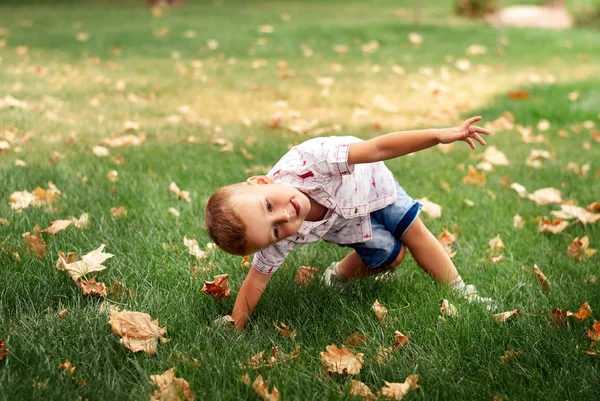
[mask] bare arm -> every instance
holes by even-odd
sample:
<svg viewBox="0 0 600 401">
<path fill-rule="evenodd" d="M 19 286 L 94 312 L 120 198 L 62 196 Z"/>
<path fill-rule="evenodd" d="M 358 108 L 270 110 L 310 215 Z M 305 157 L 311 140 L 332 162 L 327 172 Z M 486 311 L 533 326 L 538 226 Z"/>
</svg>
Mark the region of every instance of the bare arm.
<svg viewBox="0 0 600 401">
<path fill-rule="evenodd" d="M 475 150 L 475 146 L 473 140 L 474 139 L 482 145 L 485 145 L 485 141 L 479 136 L 479 133 L 489 135 L 489 131 L 477 126 L 471 125 L 481 119 L 481 117 L 472 117 L 464 122 L 461 126 L 453 128 L 432 129 L 409 131 L 402 131 L 389 133 L 363 142 L 354 143 L 350 145 L 348 159 L 349 164 L 371 163 L 391 159 L 428 148 L 441 143 L 451 143 L 457 141 L 465 141 Z"/>
<path fill-rule="evenodd" d="M 270 280 L 270 275 L 261 273 L 254 268 L 250 268 L 250 269 L 240 289 L 233 307 L 232 317 L 236 330 L 242 330 L 245 326 L 249 318 L 260 299 Z"/>
</svg>

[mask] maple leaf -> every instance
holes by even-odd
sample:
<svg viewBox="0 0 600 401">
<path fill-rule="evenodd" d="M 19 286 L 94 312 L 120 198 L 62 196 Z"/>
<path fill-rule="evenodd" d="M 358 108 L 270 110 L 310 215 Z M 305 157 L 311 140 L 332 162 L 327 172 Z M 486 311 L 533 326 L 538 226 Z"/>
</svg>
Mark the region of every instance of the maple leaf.
<svg viewBox="0 0 600 401">
<path fill-rule="evenodd" d="M 299 346 L 296 346 L 295 348 L 289 355 L 282 352 L 278 347 L 274 346 L 271 350 L 270 356 L 266 356 L 264 350 L 255 355 L 250 358 L 246 366 L 240 364 L 240 368 L 258 369 L 262 367 L 269 367 L 295 359 L 299 358 Z"/>
<path fill-rule="evenodd" d="M 326 352 L 321 352 L 320 354 L 322 363 L 326 366 L 329 372 L 343 374 L 358 374 L 362 368 L 363 359 L 364 353 L 353 354 L 345 345 L 340 349 L 334 344 L 326 346 Z"/>
<path fill-rule="evenodd" d="M 105 261 L 115 255 L 102 252 L 105 246 L 103 243 L 99 248 L 84 255 L 80 261 L 69 263 L 65 260 L 63 254 L 59 253 L 59 261 L 61 265 L 60 270 L 66 270 L 75 283 L 82 277 L 92 272 L 104 270 L 106 267 L 101 264 Z"/>
<path fill-rule="evenodd" d="M 281 333 L 283 337 L 288 337 L 293 338 L 297 335 L 295 330 L 289 330 L 286 324 L 282 322 L 280 322 L 279 327 L 274 321 L 273 324 L 276 330 L 280 333 Z"/>
<path fill-rule="evenodd" d="M 581 321 L 585 321 L 591 314 L 593 311 L 588 302 L 587 301 L 579 308 L 578 312 L 574 313 L 570 312 L 571 311 L 566 311 L 566 315 L 569 316 L 576 318 Z"/>
<path fill-rule="evenodd" d="M 228 274 L 214 276 L 213 281 L 205 281 L 201 292 L 214 297 L 215 299 L 228 298 L 230 297 L 230 289 L 228 283 Z"/>
<path fill-rule="evenodd" d="M 492 263 L 498 263 L 503 261 L 504 259 L 502 254 L 505 248 L 504 244 L 499 235 L 496 237 L 489 241 L 488 257 L 488 261 Z"/>
<path fill-rule="evenodd" d="M 396 330 L 395 333 L 396 342 L 392 345 L 397 349 L 401 348 L 407 344 L 409 340 L 409 335 L 405 335 L 400 332 Z"/>
<path fill-rule="evenodd" d="M 452 245 L 456 240 L 456 235 L 452 233 L 450 233 L 446 228 L 437 238 L 440 243 L 450 258 L 453 258 L 456 254 L 457 252 L 452 250 Z"/>
<path fill-rule="evenodd" d="M 512 318 L 518 316 L 520 312 L 518 308 L 516 310 L 495 314 L 493 316 L 494 319 L 499 323 L 503 323 Z"/>
<path fill-rule="evenodd" d="M 522 185 L 515 182 L 514 181 L 511 185 L 510 183 L 510 188 L 516 191 L 518 195 L 522 198 L 526 197 L 528 194 L 527 189 L 523 186 Z"/>
<path fill-rule="evenodd" d="M 101 141 L 101 144 L 112 148 L 119 147 L 139 146 L 146 138 L 144 134 L 140 134 L 139 136 L 129 134 L 127 135 L 119 136 L 115 136 L 111 138 L 107 138 Z"/>
<path fill-rule="evenodd" d="M 418 375 L 414 374 L 407 377 L 403 383 L 391 383 L 384 380 L 385 385 L 380 391 L 381 395 L 386 398 L 391 399 L 398 401 L 401 401 L 406 394 L 412 389 L 418 389 L 419 387 L 417 384 L 418 379 Z"/>
<path fill-rule="evenodd" d="M 26 243 L 24 248 L 26 253 L 33 253 L 37 255 L 42 259 L 46 256 L 46 242 L 44 242 L 39 229 L 39 225 L 36 224 L 33 235 L 28 232 L 23 234 L 24 239 L 25 237 Z"/>
<path fill-rule="evenodd" d="M 84 295 L 98 295 L 102 297 L 107 297 L 107 288 L 105 284 L 100 282 L 96 282 L 96 275 L 89 280 L 81 280 L 79 285 Z"/>
<path fill-rule="evenodd" d="M 375 356 L 374 357 L 380 366 L 381 365 L 388 359 L 389 359 L 393 350 L 393 348 L 391 347 L 387 347 L 379 346 L 379 348 Z"/>
<path fill-rule="evenodd" d="M 3 360 L 8 353 L 8 349 L 6 348 L 6 344 L 4 340 L 0 338 L 0 360 Z"/>
<path fill-rule="evenodd" d="M 118 341 L 124 346 L 134 352 L 142 351 L 151 355 L 155 354 L 157 345 L 159 339 L 161 343 L 165 343 L 170 340 L 164 337 L 166 327 L 160 328 L 158 325 L 158 319 L 152 320 L 149 314 L 141 312 L 127 311 L 128 310 L 120 311 L 112 310 L 110 319 L 108 323 L 110 324 L 113 332 L 122 338 Z"/>
<path fill-rule="evenodd" d="M 481 185 L 486 183 L 486 176 L 485 172 L 479 173 L 477 171 L 475 167 L 469 164 L 468 168 L 467 175 L 462 178 L 462 183 L 465 184 L 470 184 Z"/>
<path fill-rule="evenodd" d="M 84 213 L 80 215 L 82 216 L 78 219 L 74 217 L 70 216 L 70 220 L 75 227 L 81 229 L 85 229 L 89 227 L 89 217 L 88 213 Z"/>
<path fill-rule="evenodd" d="M 592 344 L 597 341 L 600 341 L 600 322 L 594 320 L 593 327 L 592 325 L 592 330 L 588 329 L 587 328 L 587 333 L 588 337 L 592 340 Z"/>
<path fill-rule="evenodd" d="M 150 381 L 160 388 L 155 391 L 150 401 L 193 401 L 194 397 L 194 393 L 190 388 L 189 384 L 184 378 L 175 378 L 175 368 L 171 368 L 160 375 L 150 375 Z"/>
<path fill-rule="evenodd" d="M 518 229 L 523 228 L 525 224 L 525 220 L 523 220 L 521 216 L 517 213 L 513 218 L 513 227 Z"/>
<path fill-rule="evenodd" d="M 508 165 L 509 162 L 505 154 L 499 150 L 494 146 L 490 146 L 486 148 L 486 149 L 483 155 L 483 159 L 488 162 L 494 165 Z"/>
<path fill-rule="evenodd" d="M 316 274 L 320 271 L 316 268 L 308 266 L 300 266 L 297 273 L 296 278 L 296 283 L 301 286 L 303 285 L 307 285 L 314 281 Z"/>
<path fill-rule="evenodd" d="M 119 219 L 127 216 L 127 209 L 124 207 L 126 206 L 121 206 L 117 207 L 113 207 L 110 209 L 111 213 L 115 219 Z"/>
<path fill-rule="evenodd" d="M 387 308 L 384 306 L 376 299 L 376 300 L 372 306 L 372 310 L 374 311 L 377 318 L 380 323 L 383 323 L 388 312 Z"/>
<path fill-rule="evenodd" d="M 427 197 L 419 199 L 416 200 L 421 203 L 423 206 L 422 210 L 430 217 L 435 219 L 436 218 L 440 218 L 442 213 L 442 208 L 440 205 L 436 204 L 433 202 L 429 201 Z"/>
<path fill-rule="evenodd" d="M 40 231 L 43 232 L 47 232 L 53 235 L 55 235 L 59 232 L 66 229 L 67 228 L 72 224 L 71 220 L 54 220 L 56 221 L 52 221 L 47 229 Z"/>
<path fill-rule="evenodd" d="M 535 202 L 539 205 L 543 205 L 555 203 L 560 203 L 563 201 L 561 196 L 561 192 L 559 190 L 549 187 L 551 188 L 545 188 L 539 189 L 528 195 L 529 199 Z"/>
<path fill-rule="evenodd" d="M 589 212 L 600 211 L 600 202 L 594 202 L 587 206 L 586 205 L 586 210 L 591 211 Z"/>
<path fill-rule="evenodd" d="M 589 239 L 587 236 L 583 236 L 580 241 L 579 237 L 576 237 L 573 241 L 568 247 L 568 254 L 577 260 L 581 260 L 582 257 L 585 256 L 590 259 L 598 250 L 589 248 Z"/>
<path fill-rule="evenodd" d="M 562 232 L 565 228 L 569 226 L 569 222 L 558 219 L 551 221 L 545 216 L 540 221 L 538 227 L 538 232 L 549 232 L 555 234 Z"/>
<path fill-rule="evenodd" d="M 360 333 L 353 333 L 347 338 L 346 343 L 351 346 L 361 346 L 366 344 L 366 339 L 364 335 Z"/>
<path fill-rule="evenodd" d="M 258 375 L 254 381 L 252 386 L 256 393 L 261 397 L 263 401 L 279 401 L 279 392 L 274 385 L 272 391 L 269 391 L 267 384 L 263 379 L 261 375 Z"/>
<path fill-rule="evenodd" d="M 64 308 L 66 309 L 64 309 L 57 313 L 57 316 L 62 319 L 64 319 L 66 316 L 68 312 L 68 309 Z"/>
<path fill-rule="evenodd" d="M 73 374 L 76 368 L 68 359 L 64 361 L 63 364 L 59 365 L 58 368 L 65 371 L 65 372 Z"/>
<path fill-rule="evenodd" d="M 351 384 L 350 395 L 351 395 L 364 398 L 366 400 L 372 400 L 376 397 L 374 395 L 369 388 L 369 387 L 360 381 L 355 380 L 351 380 Z"/>
<path fill-rule="evenodd" d="M 178 199 L 182 199 L 186 201 L 187 203 L 191 203 L 190 192 L 188 191 L 184 191 L 179 188 L 176 183 L 172 182 L 171 181 L 169 188 L 170 191 L 176 194 L 177 198 Z"/>
<path fill-rule="evenodd" d="M 588 223 L 596 223 L 600 218 L 600 214 L 592 213 L 583 208 L 574 205 L 562 204 L 561 207 L 561 211 L 551 211 L 550 213 L 554 216 L 562 219 L 569 220 L 575 218 L 582 222 L 585 226 Z"/>
<path fill-rule="evenodd" d="M 31 194 L 27 190 L 14 192 L 9 198 L 9 203 L 12 209 L 18 210 L 22 210 L 30 206 L 35 206 L 37 207 L 45 205 L 50 206 L 59 199 L 61 193 L 55 185 L 50 181 L 48 184 L 48 191 L 38 187 Z"/>
<path fill-rule="evenodd" d="M 195 257 L 199 260 L 203 259 L 207 256 L 206 252 L 201 250 L 196 239 L 189 239 L 184 234 L 184 245 L 187 247 L 189 254 Z"/>
<path fill-rule="evenodd" d="M 440 313 L 443 315 L 451 317 L 456 317 L 458 314 L 457 310 L 454 305 L 451 304 L 448 300 L 444 299 L 442 299 L 440 303 Z"/>
<path fill-rule="evenodd" d="M 535 168 L 542 168 L 542 159 L 551 159 L 553 156 L 549 151 L 536 149 L 532 149 L 526 160 L 526 165 Z"/>
<path fill-rule="evenodd" d="M 538 281 L 542 287 L 543 291 L 547 294 L 549 287 L 551 283 L 547 279 L 546 277 L 538 267 L 535 263 L 533 269 L 537 277 Z"/>
<path fill-rule="evenodd" d="M 553 323 L 557 325 L 562 326 L 566 324 L 566 320 L 569 312 L 571 311 L 566 310 L 562 310 L 558 308 L 554 308 L 551 312 L 551 318 Z"/>
</svg>

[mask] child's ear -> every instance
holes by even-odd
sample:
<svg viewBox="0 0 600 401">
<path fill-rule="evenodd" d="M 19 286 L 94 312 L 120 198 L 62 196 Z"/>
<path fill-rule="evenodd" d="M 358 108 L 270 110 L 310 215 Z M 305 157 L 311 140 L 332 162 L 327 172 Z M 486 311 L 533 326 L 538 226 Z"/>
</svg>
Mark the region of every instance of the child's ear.
<svg viewBox="0 0 600 401">
<path fill-rule="evenodd" d="M 274 180 L 270 177 L 266 176 L 262 175 L 264 176 L 253 176 L 247 179 L 247 183 L 251 184 L 252 185 L 259 185 L 274 184 Z"/>
</svg>

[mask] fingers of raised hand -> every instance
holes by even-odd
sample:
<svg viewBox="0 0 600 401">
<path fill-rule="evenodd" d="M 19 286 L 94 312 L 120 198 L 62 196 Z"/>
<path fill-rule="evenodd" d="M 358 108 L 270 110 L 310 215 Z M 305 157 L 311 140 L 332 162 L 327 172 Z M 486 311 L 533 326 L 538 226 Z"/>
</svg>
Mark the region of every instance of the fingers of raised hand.
<svg viewBox="0 0 600 401">
<path fill-rule="evenodd" d="M 463 141 L 467 142 L 472 149 L 475 149 L 475 146 L 473 140 L 469 137 L 468 137 Z"/>
<path fill-rule="evenodd" d="M 485 134 L 485 135 L 489 135 L 490 133 L 490 131 L 481 127 L 477 126 L 470 126 L 469 129 L 470 132 L 475 132 Z"/>
<path fill-rule="evenodd" d="M 468 119 L 463 123 L 463 127 L 469 127 L 476 122 L 481 120 L 483 118 L 480 116 L 476 116 Z"/>
<path fill-rule="evenodd" d="M 473 138 L 482 145 L 486 145 L 485 139 L 484 141 L 477 133 L 471 133 L 470 136 L 470 138 Z"/>
</svg>

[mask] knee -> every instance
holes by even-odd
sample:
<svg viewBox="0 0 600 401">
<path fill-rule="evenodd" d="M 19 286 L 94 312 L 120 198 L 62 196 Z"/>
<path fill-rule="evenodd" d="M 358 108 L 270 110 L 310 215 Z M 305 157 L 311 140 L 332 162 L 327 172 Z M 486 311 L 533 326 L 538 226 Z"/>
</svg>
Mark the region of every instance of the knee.
<svg viewBox="0 0 600 401">
<path fill-rule="evenodd" d="M 392 270 L 394 269 L 401 263 L 405 256 L 406 252 L 406 246 L 402 246 L 401 250 L 399 254 L 395 260 L 389 265 L 388 264 L 388 269 Z"/>
</svg>

